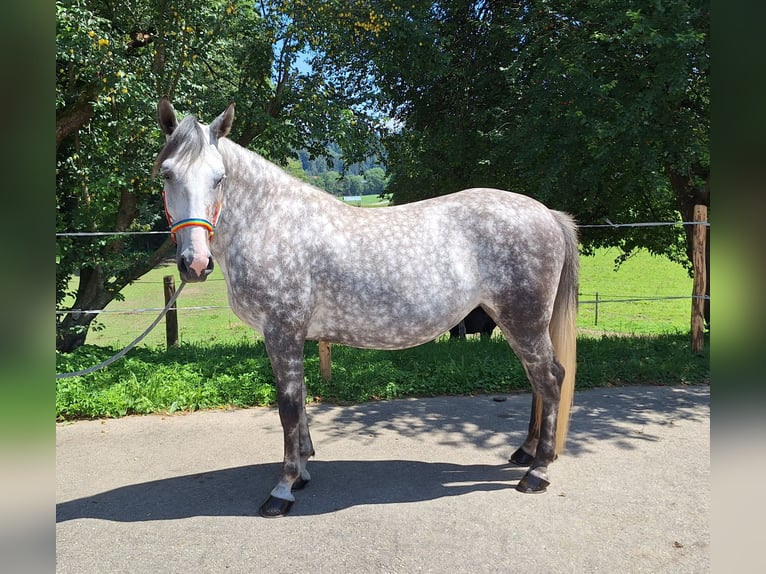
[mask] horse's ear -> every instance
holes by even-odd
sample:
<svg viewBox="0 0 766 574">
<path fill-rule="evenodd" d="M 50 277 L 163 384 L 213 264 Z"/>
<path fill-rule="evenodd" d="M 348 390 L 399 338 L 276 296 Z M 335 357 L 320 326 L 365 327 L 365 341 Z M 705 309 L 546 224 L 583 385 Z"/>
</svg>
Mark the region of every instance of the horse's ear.
<svg viewBox="0 0 766 574">
<path fill-rule="evenodd" d="M 226 136 L 230 133 L 234 117 L 234 110 L 235 106 L 234 102 L 231 102 L 224 112 L 220 115 L 210 124 L 209 128 L 212 135 L 216 140 Z"/>
<path fill-rule="evenodd" d="M 158 122 L 161 129 L 166 136 L 170 136 L 178 125 L 175 111 L 170 101 L 167 96 L 163 96 L 158 103 L 157 114 Z"/>
</svg>

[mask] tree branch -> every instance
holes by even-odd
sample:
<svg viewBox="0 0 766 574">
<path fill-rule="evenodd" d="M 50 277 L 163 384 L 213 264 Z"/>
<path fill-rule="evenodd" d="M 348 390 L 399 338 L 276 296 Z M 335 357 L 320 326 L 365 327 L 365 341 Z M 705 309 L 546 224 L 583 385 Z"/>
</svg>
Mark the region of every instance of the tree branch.
<svg viewBox="0 0 766 574">
<path fill-rule="evenodd" d="M 92 87 L 88 92 L 82 94 L 75 103 L 65 108 L 56 114 L 56 149 L 57 153 L 62 142 L 68 137 L 79 130 L 83 126 L 89 122 L 94 112 L 92 101 L 94 97 L 93 91 Z"/>
</svg>

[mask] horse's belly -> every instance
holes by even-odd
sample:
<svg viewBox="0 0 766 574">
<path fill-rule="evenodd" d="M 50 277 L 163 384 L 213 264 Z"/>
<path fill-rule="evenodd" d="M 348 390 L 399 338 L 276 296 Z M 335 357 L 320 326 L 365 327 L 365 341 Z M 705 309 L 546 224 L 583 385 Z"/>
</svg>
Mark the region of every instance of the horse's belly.
<svg viewBox="0 0 766 574">
<path fill-rule="evenodd" d="M 350 331 L 336 328 L 334 329 L 310 331 L 307 338 L 311 340 L 320 340 L 352 347 L 367 349 L 391 350 L 408 348 L 416 346 L 432 341 L 447 331 L 449 327 L 427 331 L 421 329 L 416 332 L 409 331 L 405 329 L 386 331 L 380 331 L 361 329 Z"/>
<path fill-rule="evenodd" d="M 323 340 L 354 347 L 378 349 L 403 349 L 426 343 L 443 334 L 456 324 L 472 309 L 473 301 L 466 300 L 449 305 L 423 305 L 415 309 L 405 305 L 384 307 L 349 304 L 345 309 L 317 309 L 309 323 L 307 338 L 314 340 Z"/>
</svg>

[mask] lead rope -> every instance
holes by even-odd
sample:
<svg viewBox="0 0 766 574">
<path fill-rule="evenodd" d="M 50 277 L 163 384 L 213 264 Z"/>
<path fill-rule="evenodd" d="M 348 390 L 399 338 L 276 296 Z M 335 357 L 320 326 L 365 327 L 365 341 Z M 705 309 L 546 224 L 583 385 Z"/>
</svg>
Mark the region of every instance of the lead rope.
<svg viewBox="0 0 766 574">
<path fill-rule="evenodd" d="M 138 337 L 126 347 L 108 359 L 92 367 L 82 370 L 74 372 L 60 374 L 56 374 L 56 379 L 68 378 L 78 376 L 83 376 L 104 368 L 110 365 L 121 358 L 136 346 L 155 328 L 175 302 L 186 284 L 183 280 L 180 285 L 159 315 L 149 327 Z"/>
</svg>

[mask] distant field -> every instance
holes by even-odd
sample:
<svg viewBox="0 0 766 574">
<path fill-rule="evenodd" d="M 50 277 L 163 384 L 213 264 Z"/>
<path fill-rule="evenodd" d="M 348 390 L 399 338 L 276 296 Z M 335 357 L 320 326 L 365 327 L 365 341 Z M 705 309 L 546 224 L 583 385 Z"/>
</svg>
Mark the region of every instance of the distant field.
<svg viewBox="0 0 766 574">
<path fill-rule="evenodd" d="M 693 280 L 682 266 L 666 259 L 641 251 L 621 265 L 616 271 L 614 261 L 618 255 L 618 249 L 601 249 L 593 257 L 581 257 L 580 290 L 580 305 L 578 317 L 578 327 L 608 333 L 650 334 L 690 332 L 691 299 Z M 667 297 L 686 297 L 686 299 L 602 303 L 598 304 L 598 321 L 596 325 L 596 292 L 600 300 L 643 299 Z"/>
<path fill-rule="evenodd" d="M 359 206 L 367 208 L 368 207 L 384 207 L 389 205 L 390 201 L 390 196 L 387 196 L 381 199 L 380 195 L 371 194 L 373 195 L 365 195 L 361 196 L 361 201 L 357 200 L 346 201 L 350 205 Z"/>
<path fill-rule="evenodd" d="M 617 333 L 648 335 L 689 331 L 690 299 L 599 304 L 597 325 L 594 303 L 597 291 L 601 300 L 674 296 L 689 297 L 693 282 L 684 268 L 665 259 L 642 252 L 631 258 L 615 271 L 614 266 L 617 251 L 602 249 L 593 257 L 581 257 L 579 328 L 585 336 Z M 204 284 L 187 284 L 179 300 L 179 330 L 182 343 L 207 344 L 234 343 L 257 338 L 250 328 L 242 324 L 230 309 L 183 310 L 189 307 L 228 307 L 226 288 L 220 271 L 216 270 Z M 159 311 L 135 312 L 136 309 L 162 308 L 164 304 L 162 283 L 164 275 L 173 275 L 180 284 L 176 269 L 172 264 L 155 269 L 124 290 L 125 301 L 111 303 L 97 321 L 99 330 L 90 333 L 87 342 L 94 345 L 119 347 L 129 343 L 149 325 Z M 164 325 L 160 324 L 143 342 L 150 347 L 165 345 Z"/>
</svg>

